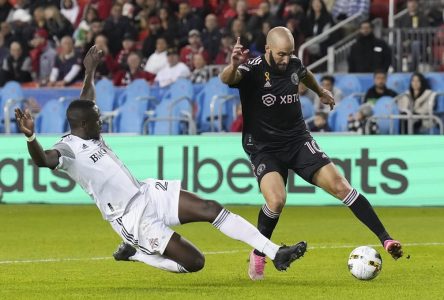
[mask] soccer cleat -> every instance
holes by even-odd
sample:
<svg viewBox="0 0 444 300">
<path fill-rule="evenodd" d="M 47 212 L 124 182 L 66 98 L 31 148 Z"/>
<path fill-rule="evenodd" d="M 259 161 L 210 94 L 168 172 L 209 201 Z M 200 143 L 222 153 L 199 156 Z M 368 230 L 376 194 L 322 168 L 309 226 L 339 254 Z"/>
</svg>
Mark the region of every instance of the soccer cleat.
<svg viewBox="0 0 444 300">
<path fill-rule="evenodd" d="M 119 246 L 117 250 L 113 253 L 113 256 L 116 261 L 130 261 L 130 259 L 129 258 L 134 255 L 137 251 L 135 248 L 128 244 L 124 242 L 122 242 Z"/>
<path fill-rule="evenodd" d="M 248 274 L 251 280 L 263 280 L 264 276 L 264 269 L 266 261 L 265 262 L 266 258 L 262 256 L 256 255 L 253 249 L 251 253 L 250 252 L 249 267 Z"/>
<path fill-rule="evenodd" d="M 280 247 L 273 261 L 274 264 L 276 269 L 280 271 L 284 271 L 285 270 L 289 267 L 291 263 L 303 256 L 306 251 L 307 247 L 307 243 L 304 241 L 302 241 L 292 246 L 285 246 Z"/>
<path fill-rule="evenodd" d="M 384 248 L 395 260 L 403 256 L 403 254 L 402 247 L 400 242 L 396 240 L 385 240 L 384 243 Z"/>
</svg>

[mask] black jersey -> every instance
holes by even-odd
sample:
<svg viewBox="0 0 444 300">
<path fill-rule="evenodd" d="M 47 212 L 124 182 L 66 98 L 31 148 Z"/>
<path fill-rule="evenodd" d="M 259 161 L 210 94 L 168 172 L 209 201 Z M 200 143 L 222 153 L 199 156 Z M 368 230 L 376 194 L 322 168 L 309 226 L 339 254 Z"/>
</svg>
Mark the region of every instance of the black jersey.
<svg viewBox="0 0 444 300">
<path fill-rule="evenodd" d="M 298 92 L 298 87 L 299 81 L 305 77 L 307 72 L 300 59 L 293 55 L 291 56 L 287 70 L 283 73 L 275 72 L 266 61 L 264 55 L 251 59 L 245 63 L 240 65 L 238 69 L 242 74 L 242 78 L 240 82 L 232 86 L 239 89 L 240 96 L 244 121 L 243 126 L 243 143 L 244 149 L 248 152 L 253 152 L 257 150 L 273 149 L 280 148 L 291 143 L 303 140 L 310 136 L 303 118 Z"/>
</svg>

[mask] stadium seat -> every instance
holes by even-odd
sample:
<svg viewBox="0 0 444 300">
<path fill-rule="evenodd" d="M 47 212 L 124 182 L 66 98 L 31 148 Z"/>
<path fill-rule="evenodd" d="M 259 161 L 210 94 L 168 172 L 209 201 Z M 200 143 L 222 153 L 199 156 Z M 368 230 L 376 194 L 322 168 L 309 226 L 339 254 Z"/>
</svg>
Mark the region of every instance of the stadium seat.
<svg viewBox="0 0 444 300">
<path fill-rule="evenodd" d="M 228 131 L 230 124 L 232 123 L 235 116 L 235 108 L 239 101 L 239 95 L 237 89 L 230 88 L 225 84 L 220 81 L 219 77 L 212 77 L 207 83 L 200 93 L 196 96 L 198 105 L 197 120 L 198 132 L 222 131 L 223 130 Z M 220 128 L 219 116 L 222 115 L 222 128 Z M 219 112 L 220 102 L 225 101 L 222 105 L 221 112 Z M 212 125 L 211 123 L 212 111 L 214 121 Z M 213 109 L 211 108 L 213 103 Z"/>
<path fill-rule="evenodd" d="M 300 100 L 302 111 L 303 116 L 305 120 L 306 120 L 313 117 L 315 113 L 315 109 L 313 104 L 311 100 L 307 97 L 303 96 L 301 96 L 299 100 Z"/>
<path fill-rule="evenodd" d="M 114 131 L 121 133 L 134 133 L 141 134 L 142 132 L 143 123 L 145 119 L 148 106 L 147 101 L 135 101 L 127 101 L 118 109 L 118 113 L 114 119 Z"/>
<path fill-rule="evenodd" d="M 187 133 L 187 126 L 193 126 L 194 131 L 194 121 L 192 121 L 194 105 L 193 96 L 194 98 L 194 90 L 191 81 L 187 79 L 179 79 L 169 87 L 168 91 L 164 95 L 161 100 L 156 106 L 153 113 L 149 115 L 148 123 L 148 133 L 157 135 L 166 134 L 175 134 L 173 135 Z M 184 121 L 186 120 L 190 121 L 187 123 Z"/>
<path fill-rule="evenodd" d="M 361 85 L 361 89 L 364 94 L 368 89 L 374 85 L 374 81 L 373 74 L 356 74 L 357 77 Z"/>
<path fill-rule="evenodd" d="M 407 73 L 392 73 L 394 74 L 389 74 L 387 81 L 387 87 L 395 91 L 399 94 L 406 92 L 409 89 L 411 74 Z"/>
<path fill-rule="evenodd" d="M 396 103 L 392 97 L 385 96 L 378 99 L 373 108 L 373 116 L 379 116 L 398 115 L 399 113 L 398 107 Z M 379 134 L 390 134 L 390 123 L 393 122 L 393 130 L 392 134 L 399 134 L 399 120 L 395 120 L 391 121 L 390 119 L 378 119 L 376 120 L 379 130 Z"/>
<path fill-rule="evenodd" d="M 36 131 L 39 133 L 63 133 L 67 131 L 66 110 L 67 106 L 65 102 L 58 99 L 53 99 L 46 102 L 36 119 Z"/>
<path fill-rule="evenodd" d="M 136 79 L 127 86 L 126 87 L 124 91 L 119 97 L 117 100 L 117 107 L 118 107 L 122 106 L 125 102 L 143 99 L 147 99 L 153 96 L 151 92 L 150 87 L 145 79 Z"/>
<path fill-rule="evenodd" d="M 437 98 L 436 96 L 435 113 L 436 113 L 440 115 L 444 113 L 444 75 L 441 73 L 427 73 L 426 77 L 432 90 L 438 93 Z"/>
<path fill-rule="evenodd" d="M 11 81 L 6 83 L 2 89 L 1 93 L 0 106 L 0 132 L 5 132 L 6 128 L 5 120 L 6 116 L 4 116 L 4 109 L 9 100 L 13 100 L 17 103 L 23 104 L 25 99 L 23 91 L 19 83 L 14 81 Z M 14 108 L 18 106 L 22 107 L 24 105 L 19 105 L 13 104 L 9 112 L 9 118 L 11 126 L 10 127 L 11 133 L 14 133 L 18 131 L 14 121 L 15 117 Z"/>
<path fill-rule="evenodd" d="M 112 81 L 106 78 L 103 78 L 97 82 L 96 87 L 96 102 L 100 110 L 102 120 L 107 127 L 107 131 L 112 132 L 112 125 L 113 119 L 116 115 L 116 111 L 114 111 L 116 91 Z"/>
<path fill-rule="evenodd" d="M 348 131 L 348 117 L 356 113 L 359 109 L 359 104 L 358 100 L 354 97 L 347 97 L 342 100 L 334 110 L 329 113 L 328 122 L 331 129 L 336 132 L 341 132 Z"/>
<path fill-rule="evenodd" d="M 348 74 L 342 76 L 338 78 L 337 83 L 336 81 L 335 86 L 343 92 L 343 96 L 345 97 L 358 93 L 363 93 L 365 92 L 362 87 L 360 82 L 356 75 Z"/>
</svg>

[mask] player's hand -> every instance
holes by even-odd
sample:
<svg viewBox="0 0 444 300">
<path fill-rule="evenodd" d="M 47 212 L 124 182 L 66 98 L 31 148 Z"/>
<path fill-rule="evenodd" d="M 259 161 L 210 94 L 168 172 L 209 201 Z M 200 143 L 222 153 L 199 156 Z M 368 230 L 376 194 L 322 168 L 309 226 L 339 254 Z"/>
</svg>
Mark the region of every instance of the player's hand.
<svg viewBox="0 0 444 300">
<path fill-rule="evenodd" d="M 21 109 L 17 108 L 15 110 L 15 114 L 16 122 L 21 132 L 25 134 L 27 137 L 31 137 L 34 133 L 34 121 L 29 111 L 27 109 L 24 113 Z"/>
<path fill-rule="evenodd" d="M 240 37 L 237 37 L 237 41 L 233 49 L 231 57 L 231 64 L 235 67 L 237 68 L 239 65 L 246 61 L 249 50 L 248 49 L 244 50 L 243 51 L 243 47 L 240 43 Z"/>
<path fill-rule="evenodd" d="M 103 51 L 99 49 L 98 49 L 95 45 L 90 48 L 85 57 L 83 61 L 83 63 L 87 72 L 90 71 L 94 70 L 101 61 L 101 59 L 103 55 Z"/>
<path fill-rule="evenodd" d="M 321 94 L 319 94 L 320 101 L 324 104 L 327 105 L 329 105 L 331 110 L 333 110 L 335 103 L 334 98 L 331 92 L 326 89 L 322 89 L 321 92 Z"/>
</svg>

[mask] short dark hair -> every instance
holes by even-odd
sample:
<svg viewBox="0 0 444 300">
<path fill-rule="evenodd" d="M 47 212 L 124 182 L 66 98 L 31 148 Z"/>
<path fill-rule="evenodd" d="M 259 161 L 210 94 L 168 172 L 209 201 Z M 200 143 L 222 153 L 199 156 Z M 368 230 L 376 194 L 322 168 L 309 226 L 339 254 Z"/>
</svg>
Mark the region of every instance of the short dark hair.
<svg viewBox="0 0 444 300">
<path fill-rule="evenodd" d="M 335 78 L 331 75 L 325 75 L 321 77 L 321 82 L 325 80 L 326 80 L 330 81 L 334 86 L 335 80 Z"/>
<path fill-rule="evenodd" d="M 374 27 L 371 21 L 369 20 L 365 20 L 360 23 L 360 27 L 364 24 L 369 24 L 372 29 L 374 28 Z"/>
<path fill-rule="evenodd" d="M 374 77 L 378 74 L 384 74 L 387 78 L 387 72 L 385 70 L 381 69 L 376 69 L 374 72 L 373 77 Z"/>
<path fill-rule="evenodd" d="M 91 100 L 82 100 L 78 99 L 71 102 L 68 107 L 66 112 L 66 116 L 68 120 L 68 122 L 71 128 L 75 128 L 80 126 L 80 122 L 83 121 L 82 117 L 87 113 L 95 106 L 95 102 Z"/>
</svg>

